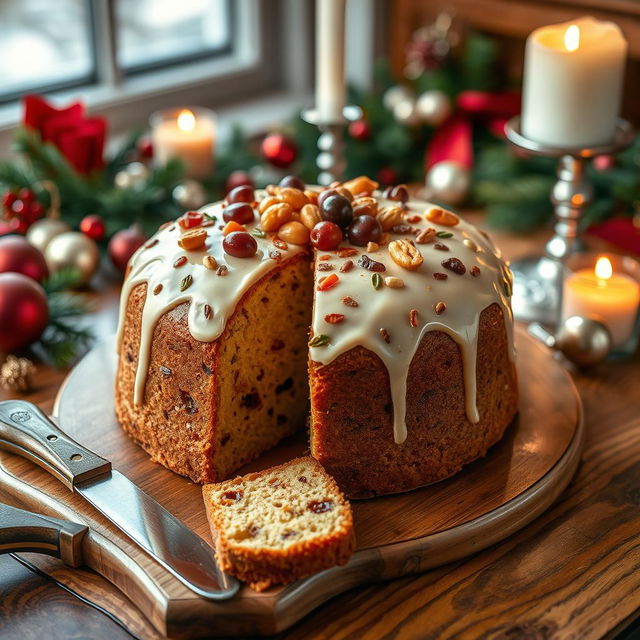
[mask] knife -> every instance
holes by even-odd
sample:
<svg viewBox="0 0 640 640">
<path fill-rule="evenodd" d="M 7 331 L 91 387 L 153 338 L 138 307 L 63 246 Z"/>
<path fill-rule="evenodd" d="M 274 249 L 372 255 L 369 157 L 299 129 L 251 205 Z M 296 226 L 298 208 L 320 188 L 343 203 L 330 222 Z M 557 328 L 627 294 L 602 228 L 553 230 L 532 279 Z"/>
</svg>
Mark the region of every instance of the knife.
<svg viewBox="0 0 640 640">
<path fill-rule="evenodd" d="M 61 431 L 48 417 L 33 404 L 19 400 L 0 401 L 0 447 L 31 460 L 53 475 L 71 490 L 81 495 L 121 530 L 193 592 L 206 599 L 221 600 L 231 598 L 240 589 L 237 580 L 223 573 L 217 565 L 213 550 L 209 545 L 125 476 L 112 468 L 110 462 L 84 447 Z"/>
</svg>

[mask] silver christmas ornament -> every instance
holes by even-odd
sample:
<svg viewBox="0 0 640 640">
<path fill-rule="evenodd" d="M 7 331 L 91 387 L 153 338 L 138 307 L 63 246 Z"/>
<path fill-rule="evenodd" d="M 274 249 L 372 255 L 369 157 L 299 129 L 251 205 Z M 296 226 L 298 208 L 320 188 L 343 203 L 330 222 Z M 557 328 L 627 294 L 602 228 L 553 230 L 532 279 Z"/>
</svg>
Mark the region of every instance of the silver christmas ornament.
<svg viewBox="0 0 640 640">
<path fill-rule="evenodd" d="M 426 185 L 427 197 L 431 198 L 444 204 L 453 205 L 460 204 L 467 196 L 471 183 L 471 178 L 469 170 L 460 164 L 454 161 L 441 161 L 432 166 L 428 172 L 426 178 Z"/>
<path fill-rule="evenodd" d="M 45 252 L 45 258 L 50 271 L 54 273 L 65 268 L 75 269 L 79 274 L 78 286 L 86 284 L 91 278 L 98 267 L 100 255 L 97 245 L 92 239 L 80 232 L 70 231 L 55 236 L 47 246 Z"/>
<path fill-rule="evenodd" d="M 132 162 L 123 169 L 116 173 L 114 180 L 116 186 L 120 188 L 139 188 L 143 186 L 149 177 L 149 170 L 142 162 Z"/>
<path fill-rule="evenodd" d="M 389 88 L 383 95 L 383 105 L 389 110 L 394 110 L 395 106 L 401 102 L 409 100 L 414 101 L 414 96 L 410 89 L 403 85 L 396 85 Z"/>
<path fill-rule="evenodd" d="M 206 195 L 204 189 L 200 183 L 194 180 L 186 180 L 175 187 L 172 192 L 173 199 L 180 207 L 186 210 L 193 210 L 202 207 L 206 201 Z"/>
<path fill-rule="evenodd" d="M 451 102 L 447 94 L 442 91 L 436 90 L 431 90 L 425 92 L 419 96 L 416 102 L 416 110 L 421 120 L 430 126 L 437 127 L 445 121 L 451 115 Z"/>
<path fill-rule="evenodd" d="M 604 360 L 608 355 L 611 349 L 611 336 L 607 327 L 602 323 L 592 318 L 580 316 L 571 316 L 563 321 L 556 335 L 551 334 L 538 323 L 532 323 L 528 329 L 529 333 L 552 349 L 559 351 L 569 360 L 575 364 L 582 367 L 592 366 Z"/>
<path fill-rule="evenodd" d="M 421 122 L 421 118 L 417 110 L 415 101 L 412 96 L 411 98 L 399 102 L 394 106 L 393 111 L 394 117 L 398 123 L 408 126 L 415 126 Z"/>
<path fill-rule="evenodd" d="M 29 243 L 44 253 L 47 246 L 54 237 L 70 230 L 70 226 L 58 219 L 44 218 L 33 223 L 29 228 L 26 234 L 26 238 Z"/>
</svg>

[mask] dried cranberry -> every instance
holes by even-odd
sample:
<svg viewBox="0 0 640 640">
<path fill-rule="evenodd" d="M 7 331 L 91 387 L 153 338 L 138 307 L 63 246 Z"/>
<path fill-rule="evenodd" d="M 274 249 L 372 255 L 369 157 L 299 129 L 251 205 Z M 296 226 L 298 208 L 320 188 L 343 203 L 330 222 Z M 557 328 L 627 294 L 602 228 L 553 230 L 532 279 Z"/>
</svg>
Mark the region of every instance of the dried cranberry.
<svg viewBox="0 0 640 640">
<path fill-rule="evenodd" d="M 254 220 L 254 211 L 250 204 L 242 202 L 237 202 L 226 207 L 223 212 L 223 218 L 225 222 L 233 221 L 239 224 L 251 224 Z"/>
<path fill-rule="evenodd" d="M 204 219 L 204 215 L 202 213 L 195 211 L 188 211 L 179 218 L 178 223 L 182 229 L 188 229 L 199 226 L 201 225 Z"/>
<path fill-rule="evenodd" d="M 242 185 L 234 188 L 227 194 L 226 199 L 227 203 L 229 204 L 242 202 L 246 203 L 250 203 L 254 201 L 254 192 L 253 188 L 249 185 Z"/>
<path fill-rule="evenodd" d="M 360 215 L 354 219 L 349 227 L 348 232 L 349 239 L 351 243 L 357 246 L 365 246 L 370 242 L 378 242 L 382 235 L 383 231 L 379 222 L 375 217 L 368 215 Z"/>
<path fill-rule="evenodd" d="M 279 186 L 283 188 L 295 188 L 303 191 L 306 187 L 305 183 L 298 177 L 291 175 L 287 175 L 279 182 Z"/>
<path fill-rule="evenodd" d="M 358 265 L 370 271 L 375 272 L 382 272 L 386 271 L 385 265 L 370 258 L 364 254 L 358 259 Z"/>
<path fill-rule="evenodd" d="M 323 219 L 334 223 L 343 228 L 347 228 L 353 219 L 353 211 L 351 203 L 346 197 L 336 193 L 324 198 L 320 207 L 320 214 Z"/>
<path fill-rule="evenodd" d="M 316 224 L 310 233 L 310 243 L 317 249 L 325 251 L 337 248 L 343 238 L 343 233 L 339 226 L 333 222 L 327 221 L 323 221 Z"/>
<path fill-rule="evenodd" d="M 257 253 L 257 243 L 254 237 L 249 234 L 249 233 L 241 231 L 236 231 L 227 235 L 223 240 L 223 248 L 226 253 L 232 256 L 240 258 L 246 258 L 251 257 Z"/>
<path fill-rule="evenodd" d="M 227 491 L 222 494 L 222 498 L 227 501 L 237 502 L 241 500 L 243 496 L 243 491 Z"/>
<path fill-rule="evenodd" d="M 442 266 L 451 271 L 459 275 L 463 275 L 466 271 L 465 265 L 457 258 L 449 258 L 441 262 Z"/>
<path fill-rule="evenodd" d="M 307 508 L 311 511 L 318 514 L 323 513 L 329 511 L 333 509 L 333 502 L 330 500 L 324 500 L 322 501 L 312 501 L 308 503 Z"/>
</svg>

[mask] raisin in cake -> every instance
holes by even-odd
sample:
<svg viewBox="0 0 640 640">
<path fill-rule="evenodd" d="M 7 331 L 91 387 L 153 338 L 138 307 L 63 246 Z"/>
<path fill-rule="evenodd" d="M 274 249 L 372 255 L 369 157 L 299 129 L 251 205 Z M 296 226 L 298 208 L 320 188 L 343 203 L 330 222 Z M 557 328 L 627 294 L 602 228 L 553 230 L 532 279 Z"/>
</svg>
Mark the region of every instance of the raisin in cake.
<svg viewBox="0 0 640 640">
<path fill-rule="evenodd" d="M 351 507 L 333 480 L 315 459 L 307 457 L 293 460 L 277 467 L 235 478 L 219 484 L 208 484 L 203 487 L 203 496 L 220 566 L 226 572 L 248 583 L 252 588 L 261 591 L 275 584 L 283 584 L 334 566 L 346 564 L 354 550 L 355 544 Z"/>
<path fill-rule="evenodd" d="M 404 491 L 446 478 L 485 453 L 499 439 L 517 411 L 517 385 L 514 358 L 510 271 L 487 236 L 458 216 L 426 202 L 409 199 L 405 186 L 381 192 L 369 178 L 357 178 L 331 190 L 305 189 L 296 180 L 261 191 L 241 187 L 221 202 L 187 214 L 162 229 L 132 257 L 122 293 L 115 409 L 122 427 L 159 462 L 199 483 L 219 481 L 309 421 L 311 451 L 351 498 Z"/>
</svg>

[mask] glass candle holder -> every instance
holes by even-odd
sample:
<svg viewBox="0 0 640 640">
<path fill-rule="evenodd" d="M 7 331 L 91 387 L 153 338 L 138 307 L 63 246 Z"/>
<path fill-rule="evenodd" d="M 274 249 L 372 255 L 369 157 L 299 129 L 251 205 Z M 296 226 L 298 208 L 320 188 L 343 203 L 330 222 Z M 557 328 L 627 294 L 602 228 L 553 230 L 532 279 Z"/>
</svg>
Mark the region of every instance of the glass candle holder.
<svg viewBox="0 0 640 640">
<path fill-rule="evenodd" d="M 574 315 L 590 317 L 600 321 L 609 329 L 612 341 L 612 349 L 609 359 L 626 358 L 634 354 L 637 347 L 640 334 L 640 263 L 631 257 L 614 254 L 581 252 L 571 255 L 565 263 L 562 295 L 561 322 Z"/>
<path fill-rule="evenodd" d="M 154 153 L 154 165 L 163 166 L 172 158 L 179 158 L 184 164 L 186 177 L 201 179 L 211 177 L 214 169 L 214 159 L 216 132 L 216 117 L 214 112 L 208 109 L 200 107 L 176 107 L 176 108 L 159 111 L 152 114 L 150 118 L 151 135 Z"/>
</svg>

